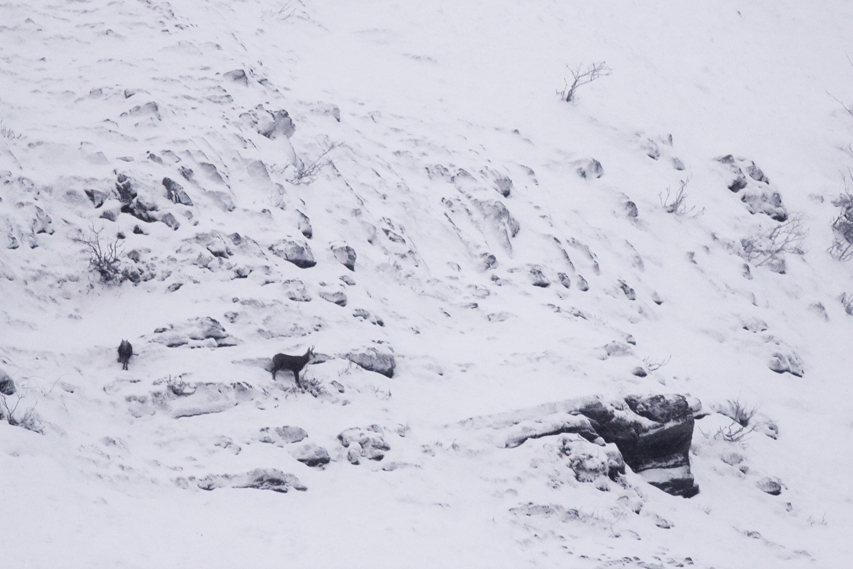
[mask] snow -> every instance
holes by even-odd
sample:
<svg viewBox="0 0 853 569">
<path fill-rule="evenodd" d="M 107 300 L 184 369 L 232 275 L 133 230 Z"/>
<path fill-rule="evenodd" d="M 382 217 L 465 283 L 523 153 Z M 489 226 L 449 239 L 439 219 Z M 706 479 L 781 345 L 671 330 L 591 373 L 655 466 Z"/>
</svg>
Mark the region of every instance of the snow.
<svg viewBox="0 0 853 569">
<path fill-rule="evenodd" d="M 850 183 L 853 118 L 838 101 L 853 105 L 853 69 L 847 56 L 853 9 L 849 2 L 627 2 L 338 2 L 91 0 L 59 3 L 10 1 L 0 6 L 0 362 L 19 390 L 4 399 L 27 429 L 0 421 L 0 545 L 6 565 L 17 567 L 731 567 L 840 567 L 852 555 L 853 497 L 846 479 L 851 443 L 851 320 L 839 298 L 850 291 L 851 266 L 829 256 L 836 199 Z M 579 421 L 570 411 L 578 401 L 679 393 L 702 401 L 689 458 L 700 493 L 689 499 L 667 495 L 630 470 L 619 480 L 578 481 L 551 435 L 504 447 L 530 421 Z M 746 192 L 779 192 L 784 208 L 807 229 L 801 253 L 786 252 L 784 275 L 753 262 L 746 277 L 741 242 L 780 225 L 767 215 L 750 212 L 740 198 Z M 104 284 L 90 268 L 88 247 L 97 229 L 107 246 L 121 232 L 122 267 L 138 269 L 139 283 Z M 222 475 L 241 481 L 258 468 L 294 475 L 307 489 L 281 492 L 232 487 L 203 490 L 198 482 Z M 338 435 L 349 428 L 380 434 L 390 447 L 383 458 L 352 465 Z M 286 371 L 271 379 L 268 360 L 276 353 L 302 354 L 311 345 L 320 357 L 302 373 L 310 388 L 299 391 Z M 604 61 L 613 73 L 581 88 L 572 105 L 556 96 L 573 67 Z M 730 400 L 757 408 L 756 429 L 737 442 L 725 440 L 733 422 L 721 412 Z M 154 219 L 177 220 L 179 228 L 125 214 L 114 184 L 125 174 Z M 748 190 L 731 193 L 732 171 L 716 159 L 730 154 L 762 169 L 768 184 L 747 176 Z M 346 354 L 375 351 L 395 358 L 393 378 L 360 368 Z M 285 240 L 307 244 L 317 265 L 301 268 L 275 253 Z M 285 426 L 305 429 L 303 442 L 268 444 L 263 434 Z M 802 361 L 803 377 L 769 369 L 775 353 Z M 662 202 L 685 184 L 687 214 L 666 213 Z M 329 464 L 311 468 L 296 459 L 317 446 L 329 451 Z M 194 205 L 170 202 L 163 178 L 179 183 Z M 128 372 L 114 360 L 122 338 L 135 347 Z M 217 320 L 229 338 L 206 337 L 205 317 Z M 591 159 L 601 163 L 603 176 L 578 176 Z M 343 265 L 338 247 L 355 250 L 354 271 Z M 96 209 L 84 190 L 112 194 Z M 759 489 L 766 479 L 780 482 L 779 496 Z"/>
</svg>

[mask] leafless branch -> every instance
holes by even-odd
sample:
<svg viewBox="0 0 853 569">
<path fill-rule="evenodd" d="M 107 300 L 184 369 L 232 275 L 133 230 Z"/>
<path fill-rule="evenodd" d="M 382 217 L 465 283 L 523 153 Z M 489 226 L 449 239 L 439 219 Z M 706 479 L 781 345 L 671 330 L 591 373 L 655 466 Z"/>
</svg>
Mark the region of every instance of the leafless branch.
<svg viewBox="0 0 853 569">
<path fill-rule="evenodd" d="M 741 240 L 742 251 L 741 256 L 749 262 L 755 262 L 755 266 L 761 266 L 787 253 L 803 255 L 801 245 L 806 235 L 802 215 L 791 215 L 788 220 L 774 227 L 768 232 Z"/>
<path fill-rule="evenodd" d="M 573 77 L 573 82 L 570 86 L 564 78 L 564 89 L 556 92 L 565 102 L 573 102 L 578 88 L 594 81 L 603 76 L 607 76 L 612 73 L 612 69 L 608 68 L 603 60 L 602 62 L 594 63 L 584 68 L 582 64 L 573 69 L 567 66 Z"/>
<path fill-rule="evenodd" d="M 654 372 L 668 364 L 671 360 L 671 356 L 668 356 L 665 360 L 657 361 L 653 360 L 649 357 L 644 358 L 643 360 L 649 372 Z"/>
<path fill-rule="evenodd" d="M 692 217 L 697 217 L 704 213 L 704 208 L 696 212 L 695 206 L 688 207 L 686 203 L 687 194 L 686 187 L 691 178 L 689 177 L 681 181 L 679 190 L 672 196 L 669 188 L 667 188 L 665 198 L 661 192 L 659 196 L 660 203 L 666 212 L 680 216 L 688 215 Z"/>
<path fill-rule="evenodd" d="M 295 170 L 289 181 L 294 184 L 298 185 L 303 184 L 307 184 L 313 181 L 318 171 L 324 166 L 332 162 L 329 160 L 323 160 L 330 152 L 340 145 L 337 143 L 333 143 L 312 162 L 306 166 L 300 158 L 296 159 L 298 163 L 294 164 Z"/>
<path fill-rule="evenodd" d="M 831 225 L 834 235 L 834 239 L 832 244 L 827 250 L 834 259 L 841 261 L 846 261 L 853 257 L 853 195 L 850 191 L 847 174 L 842 173 L 842 178 L 844 186 L 844 192 L 836 199 L 832 203 L 841 210 L 837 217 L 833 220 Z M 853 173 L 849 175 L 853 179 Z"/>
</svg>

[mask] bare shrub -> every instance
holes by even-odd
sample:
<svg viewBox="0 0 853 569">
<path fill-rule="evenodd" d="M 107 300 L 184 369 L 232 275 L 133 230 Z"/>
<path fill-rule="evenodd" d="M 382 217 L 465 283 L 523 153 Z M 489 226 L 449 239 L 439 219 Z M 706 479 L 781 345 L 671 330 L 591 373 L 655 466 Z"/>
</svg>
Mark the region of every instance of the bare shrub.
<svg viewBox="0 0 853 569">
<path fill-rule="evenodd" d="M 566 102 L 574 102 L 577 89 L 582 86 L 592 82 L 603 76 L 607 76 L 611 74 L 612 70 L 606 66 L 604 61 L 598 63 L 594 63 L 586 67 L 581 64 L 574 68 L 570 68 L 567 64 L 566 66 L 572 74 L 573 78 L 573 82 L 570 86 L 565 78 L 564 81 L 565 84 L 563 90 L 557 90 L 557 94 Z"/>
<path fill-rule="evenodd" d="M 292 18 L 297 18 L 306 19 L 305 14 L 305 4 L 300 0 L 295 1 L 281 2 L 273 8 L 264 10 L 264 15 L 268 18 L 280 21 L 286 21 Z"/>
<path fill-rule="evenodd" d="M 313 182 L 317 174 L 321 168 L 331 163 L 330 159 L 324 160 L 325 157 L 333 150 L 340 145 L 334 142 L 326 148 L 314 161 L 306 165 L 303 160 L 297 157 L 293 172 L 289 180 L 293 184 L 297 185 L 306 184 Z"/>
<path fill-rule="evenodd" d="M 751 406 L 738 400 L 728 400 L 725 405 L 717 409 L 719 413 L 731 419 L 732 423 L 725 427 L 720 427 L 715 435 L 715 438 L 721 438 L 728 442 L 740 442 L 746 439 L 760 424 L 752 422 L 758 410 L 757 406 Z"/>
<path fill-rule="evenodd" d="M 745 427 L 733 422 L 732 424 L 726 427 L 720 427 L 715 435 L 715 438 L 721 438 L 727 442 L 742 442 L 754 431 L 754 427 Z"/>
<path fill-rule="evenodd" d="M 669 356 L 663 360 L 653 360 L 649 357 L 644 358 L 643 361 L 646 366 L 649 372 L 653 372 L 658 370 L 668 364 L 671 360 L 671 356 Z"/>
<path fill-rule="evenodd" d="M 831 202 L 841 210 L 837 217 L 832 221 L 831 226 L 834 237 L 832 245 L 826 251 L 835 259 L 841 261 L 849 260 L 853 255 L 853 196 L 850 192 L 847 175 L 842 174 L 844 186 L 844 193 Z"/>
<path fill-rule="evenodd" d="M 124 278 L 121 269 L 121 253 L 122 242 L 117 236 L 112 242 L 102 239 L 103 227 L 96 229 L 93 223 L 86 235 L 81 234 L 72 238 L 75 242 L 85 245 L 90 252 L 89 265 L 99 276 L 102 282 L 109 284 L 121 282 Z"/>
<path fill-rule="evenodd" d="M 722 414 L 726 415 L 742 427 L 748 427 L 758 410 L 756 406 L 750 406 L 741 402 L 740 400 L 727 400 L 728 408 L 721 410 Z"/>
<path fill-rule="evenodd" d="M 18 410 L 21 405 L 22 401 L 26 399 L 29 391 L 28 387 L 25 383 L 19 385 L 16 392 L 12 395 L 8 396 L 0 394 L 0 419 L 6 419 L 9 424 L 13 426 L 18 426 L 38 433 L 43 434 L 43 429 L 35 411 L 38 401 L 19 413 Z"/>
<path fill-rule="evenodd" d="M 667 188 L 665 198 L 661 192 L 659 196 L 660 203 L 666 212 L 680 216 L 688 215 L 696 217 L 704 213 L 704 208 L 697 212 L 695 206 L 688 207 L 686 201 L 687 196 L 686 187 L 690 180 L 689 176 L 686 180 L 680 181 L 680 187 L 673 197 L 669 188 Z"/>
<path fill-rule="evenodd" d="M 787 221 L 775 226 L 770 230 L 752 237 L 741 239 L 742 250 L 739 254 L 747 261 L 759 266 L 778 259 L 786 253 L 802 255 L 804 252 L 801 247 L 806 235 L 802 216 L 796 214 L 789 217 Z"/>
</svg>

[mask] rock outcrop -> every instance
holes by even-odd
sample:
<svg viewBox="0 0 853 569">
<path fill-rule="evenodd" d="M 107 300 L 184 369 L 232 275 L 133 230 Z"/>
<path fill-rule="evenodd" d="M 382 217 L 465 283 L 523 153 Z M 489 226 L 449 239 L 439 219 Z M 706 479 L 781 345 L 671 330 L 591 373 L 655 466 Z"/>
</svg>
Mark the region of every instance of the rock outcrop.
<svg viewBox="0 0 853 569">
<path fill-rule="evenodd" d="M 646 397 L 632 397 L 610 402 L 593 399 L 558 402 L 500 415 L 470 419 L 462 423 L 477 428 L 488 428 L 490 433 L 497 432 L 497 444 L 508 449 L 519 447 L 528 440 L 554 436 L 561 436 L 558 444 L 561 454 L 569 458 L 569 465 L 578 480 L 584 482 L 605 476 L 614 480 L 623 473 L 625 464 L 650 484 L 672 495 L 690 497 L 700 492 L 690 469 L 689 453 L 694 425 L 694 414 L 702 408 L 698 401 L 692 404 L 683 395 L 655 395 Z"/>
<path fill-rule="evenodd" d="M 381 352 L 374 348 L 369 348 L 362 352 L 353 352 L 346 354 L 346 358 L 364 369 L 385 375 L 387 377 L 392 378 L 396 367 L 396 362 L 393 354 Z"/>
</svg>

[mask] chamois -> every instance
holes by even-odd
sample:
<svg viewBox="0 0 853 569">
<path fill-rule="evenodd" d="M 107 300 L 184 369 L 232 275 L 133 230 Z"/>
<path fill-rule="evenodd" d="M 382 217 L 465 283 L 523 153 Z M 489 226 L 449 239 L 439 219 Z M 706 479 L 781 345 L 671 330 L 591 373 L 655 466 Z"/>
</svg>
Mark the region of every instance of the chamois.
<svg viewBox="0 0 853 569">
<path fill-rule="evenodd" d="M 118 362 L 123 363 L 123 370 L 128 370 L 128 364 L 129 360 L 133 355 L 133 351 L 132 346 L 127 340 L 122 340 L 120 345 L 118 348 Z"/>
<path fill-rule="evenodd" d="M 291 371 L 294 375 L 296 383 L 301 389 L 302 385 L 299 378 L 299 373 L 314 356 L 313 347 L 307 350 L 305 354 L 301 356 L 294 356 L 283 354 L 276 354 L 272 360 L 273 364 L 272 373 L 273 380 L 276 380 L 276 373 L 281 370 L 286 370 Z"/>
</svg>

